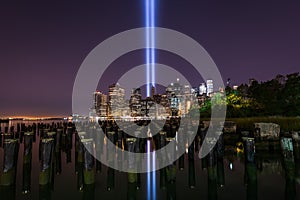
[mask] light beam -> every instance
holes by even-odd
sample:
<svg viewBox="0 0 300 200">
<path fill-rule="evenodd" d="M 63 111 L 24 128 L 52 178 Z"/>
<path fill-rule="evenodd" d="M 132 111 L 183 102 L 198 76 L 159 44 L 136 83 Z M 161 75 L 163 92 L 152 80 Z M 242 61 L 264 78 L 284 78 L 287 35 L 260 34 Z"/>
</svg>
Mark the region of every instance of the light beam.
<svg viewBox="0 0 300 200">
<path fill-rule="evenodd" d="M 155 84 L 155 33 L 154 29 L 155 25 L 155 0 L 151 0 L 151 31 L 151 74 L 152 85 L 154 88 Z"/>
<path fill-rule="evenodd" d="M 145 6 L 145 10 L 146 16 L 145 16 L 146 34 L 146 81 L 147 87 L 146 85 L 147 91 L 147 96 L 149 97 L 151 93 L 151 86 L 155 86 L 155 35 L 155 29 L 154 31 L 155 25 L 155 0 L 144 0 L 146 1 Z"/>
<path fill-rule="evenodd" d="M 150 34 L 148 30 L 149 29 L 145 29 L 147 30 L 146 33 L 146 84 L 147 96 L 150 96 L 150 88 L 149 84 L 150 80 Z M 150 0 L 146 0 L 145 7 L 146 17 L 145 15 L 146 23 L 146 28 L 147 28 L 150 26 L 150 14 L 149 10 L 150 4 Z"/>
<path fill-rule="evenodd" d="M 155 52 L 155 39 L 156 41 L 155 34 L 155 0 L 145 0 L 145 11 L 146 15 L 145 17 L 146 23 L 145 21 L 146 27 L 146 79 L 147 97 L 149 97 L 151 93 L 151 87 L 155 87 Z M 147 191 L 148 193 L 147 198 L 148 200 L 152 199 L 156 199 L 156 174 L 155 170 L 156 164 L 155 153 L 153 150 L 152 163 L 152 171 L 151 169 L 151 165 L 150 148 L 151 144 L 150 140 L 147 140 L 147 154 L 148 152 L 147 165 L 148 170 L 147 177 Z M 151 175 L 152 172 L 152 177 Z"/>
</svg>

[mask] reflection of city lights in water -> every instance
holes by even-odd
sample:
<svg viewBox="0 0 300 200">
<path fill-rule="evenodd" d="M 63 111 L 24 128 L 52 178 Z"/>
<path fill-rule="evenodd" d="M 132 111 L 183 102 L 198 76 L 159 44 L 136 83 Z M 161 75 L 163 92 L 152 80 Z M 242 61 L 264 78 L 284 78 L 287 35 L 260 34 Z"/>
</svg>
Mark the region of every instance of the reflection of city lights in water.
<svg viewBox="0 0 300 200">
<path fill-rule="evenodd" d="M 186 148 L 185 149 L 185 153 L 188 153 L 188 148 L 189 146 L 188 141 L 185 146 Z"/>
</svg>

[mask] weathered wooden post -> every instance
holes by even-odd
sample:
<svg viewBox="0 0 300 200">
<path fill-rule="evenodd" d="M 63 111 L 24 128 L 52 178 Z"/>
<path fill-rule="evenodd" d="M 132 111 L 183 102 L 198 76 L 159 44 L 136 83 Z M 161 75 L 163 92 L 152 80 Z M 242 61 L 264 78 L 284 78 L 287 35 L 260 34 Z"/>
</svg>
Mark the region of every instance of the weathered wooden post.
<svg viewBox="0 0 300 200">
<path fill-rule="evenodd" d="M 180 128 L 180 131 L 178 132 L 177 139 L 177 147 L 176 149 L 178 150 L 186 150 L 186 143 L 190 141 L 187 140 L 190 139 L 183 136 L 184 135 L 185 135 L 186 130 L 184 128 Z M 177 155 L 179 156 L 178 163 L 178 167 L 180 171 L 183 171 L 184 170 L 185 160 L 185 151 L 184 152 L 182 155 Z M 189 153 L 191 153 L 190 151 Z M 190 156 L 189 154 L 188 156 Z M 188 132 L 187 133 L 188 135 Z"/>
<path fill-rule="evenodd" d="M 6 125 L 4 128 L 4 133 L 8 133 L 8 127 Z"/>
<path fill-rule="evenodd" d="M 162 189 L 166 189 L 166 183 L 167 179 L 166 174 L 166 168 L 162 168 L 161 170 L 160 168 L 160 188 Z M 163 148 L 166 144 L 166 132 L 162 131 L 160 131 L 159 134 L 159 148 Z"/>
<path fill-rule="evenodd" d="M 107 147 L 107 155 L 108 163 L 109 161 L 110 165 L 113 165 L 114 163 L 115 153 L 114 155 L 115 149 L 112 148 L 115 148 L 115 145 L 110 146 L 106 145 Z M 115 133 L 114 131 L 110 131 L 108 132 L 107 133 L 107 138 L 109 141 L 106 141 L 108 142 L 110 141 L 111 142 L 114 144 L 116 143 L 115 138 Z"/>
<path fill-rule="evenodd" d="M 5 139 L 4 142 L 4 162 L 3 173 L 1 174 L 0 181 L 0 185 L 3 186 L 11 186 L 15 185 L 17 168 L 17 164 L 19 148 L 18 140 L 14 139 Z"/>
<path fill-rule="evenodd" d="M 115 184 L 115 170 L 109 167 L 107 169 L 107 190 L 109 191 L 113 189 Z M 112 127 L 108 124 L 107 128 L 106 126 L 107 134 L 107 139 L 114 144 L 117 142 L 114 140 L 116 139 L 115 135 L 115 131 L 112 131 Z M 114 159 L 115 157 L 114 152 L 115 150 L 110 148 L 110 146 L 107 146 L 107 159 L 111 166 L 112 165 L 114 164 Z M 115 147 L 113 144 L 112 148 L 116 148 Z"/>
<path fill-rule="evenodd" d="M 82 139 L 81 140 L 83 147 L 83 178 L 84 182 L 83 193 L 83 200 L 95 199 L 95 162 L 93 154 L 96 150 L 97 149 L 94 149 L 95 144 L 93 138 L 92 140 L 90 137 L 94 138 L 95 136 L 95 131 L 96 131 L 94 127 L 88 127 L 88 132 L 87 136 L 91 139 Z"/>
<path fill-rule="evenodd" d="M 42 140 L 48 138 L 46 137 L 47 135 L 48 129 L 43 128 L 44 126 L 40 129 L 39 145 L 39 159 L 41 162 L 42 156 Z"/>
<path fill-rule="evenodd" d="M 84 147 L 81 141 L 81 139 L 79 139 L 78 142 L 78 150 L 77 157 L 75 154 L 75 158 L 77 158 L 75 164 L 75 171 L 77 175 L 77 190 L 79 191 L 83 191 L 84 186 L 83 169 L 83 149 Z M 78 136 L 79 134 L 81 132 L 78 132 Z M 85 132 L 84 133 L 85 135 Z"/>
<path fill-rule="evenodd" d="M 29 193 L 31 190 L 31 175 L 32 157 L 32 150 L 33 136 L 33 132 L 25 132 L 24 135 L 24 145 L 23 164 L 23 179 L 22 192 L 25 194 Z"/>
<path fill-rule="evenodd" d="M 176 199 L 176 162 L 172 162 L 174 163 L 166 167 L 166 172 L 167 186 L 166 184 L 167 192 L 167 199 Z M 167 154 L 167 159 L 169 159 L 169 161 L 174 160 L 175 152 L 176 154 L 175 146 L 174 144 L 174 150 L 173 148 L 171 152 L 166 152 Z M 167 143 L 172 142 L 176 139 L 173 138 L 166 138 Z"/>
<path fill-rule="evenodd" d="M 71 153 L 72 147 L 72 140 L 73 132 L 73 128 L 72 126 L 68 126 L 66 132 L 66 161 L 67 163 L 71 163 L 72 161 Z"/>
<path fill-rule="evenodd" d="M 16 136 L 15 135 L 14 126 L 11 126 L 10 128 L 10 132 L 8 132 L 12 135 L 12 139 L 18 139 L 14 137 Z"/>
<path fill-rule="evenodd" d="M 26 128 L 25 124 L 22 123 L 20 126 L 21 127 L 20 130 L 20 143 L 23 143 L 24 133 L 27 132 L 27 126 Z"/>
<path fill-rule="evenodd" d="M 103 136 L 102 138 L 100 134 L 103 134 L 102 129 L 98 127 L 96 130 L 96 134 L 95 138 L 96 138 L 95 146 L 96 150 L 96 154 L 97 158 L 100 158 L 101 154 L 103 150 Z M 96 160 L 96 172 L 99 173 L 101 172 L 102 166 L 101 162 L 97 159 Z"/>
<path fill-rule="evenodd" d="M 133 172 L 129 172 L 127 173 L 128 179 L 128 188 L 127 199 L 136 199 L 136 191 L 140 186 L 138 182 L 139 182 L 139 178 L 137 173 Z M 132 152 L 136 152 L 137 141 L 136 138 L 127 138 L 126 141 L 126 151 Z M 135 168 L 134 163 L 137 161 L 133 159 L 135 158 L 129 157 L 128 160 L 128 168 L 129 170 Z"/>
<path fill-rule="evenodd" d="M 110 190 L 114 189 L 115 183 L 115 170 L 109 167 L 107 169 L 107 191 L 112 191 Z"/>
<path fill-rule="evenodd" d="M 225 184 L 225 180 L 224 165 L 223 161 L 224 153 L 224 140 L 223 133 L 221 133 L 217 142 L 217 182 L 219 187 L 223 187 Z"/>
<path fill-rule="evenodd" d="M 217 161 L 216 148 L 213 148 L 206 157 L 207 163 L 208 182 L 208 199 L 215 200 L 213 199 L 217 199 Z"/>
<path fill-rule="evenodd" d="M 189 164 L 188 162 L 189 167 L 188 171 L 189 175 L 188 182 L 189 182 L 189 186 L 191 189 L 195 188 L 196 181 L 195 180 L 195 174 L 194 157 L 194 141 L 193 141 L 188 148 L 188 160 Z"/>
<path fill-rule="evenodd" d="M 283 158 L 285 173 L 285 178 L 286 182 L 285 189 L 285 198 L 288 199 L 295 199 L 296 195 L 296 191 L 295 174 L 295 165 L 293 151 L 294 151 L 292 138 L 288 138 L 284 137 L 282 138 L 281 139 L 281 145 Z"/>
<path fill-rule="evenodd" d="M 52 138 L 48 138 L 46 139 L 42 139 L 41 144 L 41 166 L 39 178 L 39 183 L 41 186 L 45 186 L 46 185 L 50 186 L 52 182 L 53 170 L 53 162 L 54 144 L 54 139 Z"/>
<path fill-rule="evenodd" d="M 94 152 L 94 140 L 92 139 L 81 139 L 83 146 L 84 144 L 83 153 L 83 167 L 84 181 L 84 185 L 90 185 L 95 183 L 95 173 L 94 169 L 95 163 L 93 155 L 89 152 Z"/>
<path fill-rule="evenodd" d="M 257 170 L 255 160 L 255 143 L 254 138 L 250 138 L 247 137 L 243 138 L 245 151 L 244 149 L 245 157 L 245 176 L 246 180 L 245 181 L 247 188 L 247 199 L 257 199 Z"/>
<path fill-rule="evenodd" d="M 33 142 L 37 141 L 36 140 L 37 131 L 37 127 L 36 123 L 34 123 L 32 124 L 33 138 Z"/>
<path fill-rule="evenodd" d="M 3 134 L 1 130 L 1 125 L 0 127 L 0 149 L 3 145 Z"/>
<path fill-rule="evenodd" d="M 58 128 L 57 130 L 56 128 L 55 144 L 55 170 L 57 175 L 61 174 L 62 170 L 61 155 L 61 139 L 63 131 L 63 129 L 62 128 Z"/>
<path fill-rule="evenodd" d="M 13 139 L 13 135 L 12 132 L 8 132 L 8 127 L 5 127 L 4 138 L 4 140 L 9 139 Z"/>
<path fill-rule="evenodd" d="M 126 141 L 126 147 L 127 147 L 126 151 L 131 152 L 135 152 L 135 148 L 137 144 L 136 143 L 136 138 L 127 138 Z M 128 183 L 137 184 L 137 174 L 133 172 L 128 172 Z M 129 157 L 128 160 L 128 169 L 130 170 L 135 168 L 134 164 L 136 161 L 133 157 Z"/>
<path fill-rule="evenodd" d="M 296 160 L 295 167 L 295 175 L 296 183 L 297 181 L 299 185 L 300 179 L 300 160 Z"/>
<path fill-rule="evenodd" d="M 292 136 L 293 138 L 293 145 L 294 157 L 295 161 L 300 160 L 300 137 L 298 132 L 293 132 Z"/>
</svg>

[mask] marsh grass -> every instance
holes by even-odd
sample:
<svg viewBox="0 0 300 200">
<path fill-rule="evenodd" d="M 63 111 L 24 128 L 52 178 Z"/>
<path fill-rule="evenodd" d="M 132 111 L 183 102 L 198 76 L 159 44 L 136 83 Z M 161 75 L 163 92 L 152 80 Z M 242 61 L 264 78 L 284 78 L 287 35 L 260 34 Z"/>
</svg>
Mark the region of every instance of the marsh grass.
<svg viewBox="0 0 300 200">
<path fill-rule="evenodd" d="M 283 131 L 300 131 L 300 117 L 251 117 L 247 118 L 226 118 L 226 121 L 232 121 L 236 123 L 238 129 L 247 130 L 254 130 L 254 123 L 260 123 L 258 122 L 269 123 L 275 123 L 280 125 L 280 129 Z M 208 119 L 207 119 L 205 120 L 210 120 Z"/>
<path fill-rule="evenodd" d="M 300 129 L 300 118 L 294 117 L 256 117 L 252 118 L 238 118 L 226 119 L 233 121 L 237 123 L 237 127 L 241 128 L 242 129 L 247 129 L 251 130 L 254 129 L 254 123 L 262 122 L 267 123 L 275 123 L 280 125 L 281 130 L 286 131 L 299 131 Z"/>
</svg>

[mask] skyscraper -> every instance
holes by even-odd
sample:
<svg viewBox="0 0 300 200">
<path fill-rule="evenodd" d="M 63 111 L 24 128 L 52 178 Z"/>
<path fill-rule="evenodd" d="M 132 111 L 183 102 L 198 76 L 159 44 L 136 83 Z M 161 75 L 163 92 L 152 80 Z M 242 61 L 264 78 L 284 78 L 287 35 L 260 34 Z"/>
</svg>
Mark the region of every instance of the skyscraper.
<svg viewBox="0 0 300 200">
<path fill-rule="evenodd" d="M 130 100 L 129 102 L 130 110 L 131 113 L 129 114 L 133 117 L 140 116 L 141 114 L 141 99 L 142 101 L 141 93 L 141 89 L 139 88 L 134 88 L 133 90 L 132 88 Z"/>
<path fill-rule="evenodd" d="M 106 95 L 99 91 L 97 91 L 93 93 L 94 104 L 93 107 L 94 108 L 97 115 L 97 116 L 104 117 L 107 115 L 107 95 Z"/>
<path fill-rule="evenodd" d="M 213 84 L 213 80 L 207 80 L 207 95 L 210 96 L 213 92 L 214 91 Z"/>
<path fill-rule="evenodd" d="M 109 102 L 108 100 L 109 106 L 109 110 L 108 114 L 109 116 L 120 117 L 126 114 L 124 112 L 126 111 L 127 107 L 125 104 L 125 89 L 121 87 L 118 83 L 117 83 L 109 86 Z"/>
<path fill-rule="evenodd" d="M 205 85 L 205 83 L 201 83 L 201 85 L 199 87 L 199 94 L 202 95 L 207 93 L 207 89 Z"/>
</svg>

